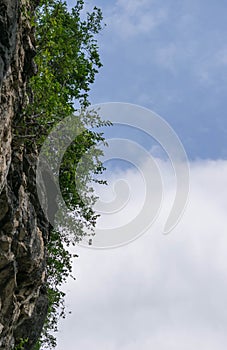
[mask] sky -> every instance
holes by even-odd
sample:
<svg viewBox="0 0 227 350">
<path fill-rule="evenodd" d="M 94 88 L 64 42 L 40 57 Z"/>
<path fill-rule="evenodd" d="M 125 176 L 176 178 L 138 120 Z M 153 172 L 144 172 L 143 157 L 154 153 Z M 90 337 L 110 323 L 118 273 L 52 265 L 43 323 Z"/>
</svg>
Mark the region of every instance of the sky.
<svg viewBox="0 0 227 350">
<path fill-rule="evenodd" d="M 141 1 L 131 0 L 106 1 L 94 0 L 94 3 L 102 8 L 106 27 L 98 38 L 101 57 L 104 66 L 100 72 L 92 89 L 91 96 L 92 103 L 115 101 L 128 102 L 138 104 L 148 108 L 159 114 L 170 123 L 181 139 L 190 158 L 227 158 L 225 143 L 227 134 L 226 101 L 227 88 L 226 84 L 227 72 L 227 45 L 226 41 L 227 29 L 225 21 L 227 8 L 226 1 L 220 1 L 217 5 L 214 1 L 194 0 L 161 1 L 155 0 L 145 0 Z"/>
<path fill-rule="evenodd" d="M 227 28 L 226 24 L 227 4 L 223 1 L 218 2 L 199 0 L 139 0 L 94 0 L 85 2 L 88 9 L 95 5 L 102 9 L 106 26 L 98 37 L 99 49 L 103 65 L 91 90 L 90 97 L 92 104 L 115 102 L 135 104 L 154 112 L 166 121 L 178 136 L 187 154 L 190 171 L 190 186 L 187 205 L 176 227 L 167 235 L 163 235 L 163 228 L 171 208 L 178 184 L 175 177 L 176 164 L 162 149 L 163 143 L 151 141 L 150 134 L 146 135 L 131 125 L 115 126 L 104 131 L 107 139 L 113 138 L 118 143 L 107 164 L 107 171 L 104 175 L 110 184 L 107 188 L 96 189 L 103 203 L 118 202 L 119 208 L 101 216 L 97 228 L 104 228 L 107 233 L 132 221 L 142 210 L 149 187 L 144 178 L 147 173 L 146 159 L 142 159 L 139 169 L 114 163 L 115 159 L 114 152 L 123 152 L 119 139 L 132 140 L 143 147 L 158 166 L 163 185 L 163 198 L 155 220 L 142 236 L 130 243 L 114 249 L 91 249 L 75 247 L 79 257 L 74 264 L 75 281 L 69 281 L 64 288 L 67 293 L 66 305 L 72 313 L 60 323 L 57 350 L 67 349 L 92 350 L 104 349 L 111 350 L 168 350 L 205 350 L 227 349 L 227 234 L 226 230 L 227 190 L 227 149 L 226 145 L 227 127 L 226 108 L 227 84 Z M 114 185 L 123 179 L 130 193 L 127 198 L 125 189 L 117 191 Z M 152 198 L 156 199 L 160 193 L 160 183 L 154 190 Z M 150 122 L 142 125 L 150 131 Z"/>
</svg>

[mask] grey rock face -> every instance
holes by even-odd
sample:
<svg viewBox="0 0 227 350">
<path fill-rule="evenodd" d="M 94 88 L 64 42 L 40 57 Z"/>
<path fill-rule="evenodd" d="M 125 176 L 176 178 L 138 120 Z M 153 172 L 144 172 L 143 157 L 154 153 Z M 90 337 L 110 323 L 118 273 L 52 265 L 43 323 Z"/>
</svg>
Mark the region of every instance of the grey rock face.
<svg viewBox="0 0 227 350">
<path fill-rule="evenodd" d="M 1 32 L 0 41 L 0 82 L 2 82 L 3 78 L 8 70 L 10 65 L 13 53 L 15 49 L 16 42 L 17 22 L 19 10 L 18 5 L 18 0 L 12 1 L 5 0 L 1 0 L 0 5 L 0 34 Z"/>
<path fill-rule="evenodd" d="M 39 337 L 47 312 L 48 303 L 45 284 L 45 260 L 46 256 L 45 243 L 48 235 L 49 225 L 44 217 L 37 198 L 35 183 L 35 171 L 37 152 L 34 145 L 29 148 L 23 144 L 23 130 L 18 130 L 19 135 L 15 136 L 15 123 L 20 120 L 22 111 L 28 100 L 27 93 L 27 80 L 33 73 L 33 64 L 34 48 L 32 43 L 30 23 L 23 16 L 22 6 L 29 6 L 29 1 L 9 0 L 0 0 L 0 350 L 9 350 L 14 348 L 21 338 L 30 339 L 24 348 L 31 350 Z"/>
</svg>

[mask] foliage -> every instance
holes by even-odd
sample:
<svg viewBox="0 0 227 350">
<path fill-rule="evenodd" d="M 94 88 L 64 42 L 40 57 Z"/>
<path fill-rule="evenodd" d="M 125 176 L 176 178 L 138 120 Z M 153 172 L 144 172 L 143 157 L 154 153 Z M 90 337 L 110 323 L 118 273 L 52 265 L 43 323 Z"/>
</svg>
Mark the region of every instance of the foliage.
<svg viewBox="0 0 227 350">
<path fill-rule="evenodd" d="M 61 289 L 61 285 L 71 275 L 73 255 L 69 251 L 69 245 L 78 242 L 88 231 L 92 232 L 96 222 L 97 216 L 91 208 L 96 199 L 91 185 L 91 181 L 105 182 L 96 179 L 96 175 L 101 173 L 105 169 L 99 159 L 102 154 L 99 148 L 99 143 L 105 141 L 102 133 L 93 130 L 111 124 L 108 122 L 103 122 L 95 111 L 85 112 L 85 108 L 89 106 L 88 93 L 98 71 L 101 66 L 96 37 L 102 27 L 102 14 L 99 8 L 95 8 L 83 18 L 82 13 L 84 6 L 84 0 L 77 0 L 74 8 L 69 12 L 66 2 L 59 0 L 42 0 L 37 8 L 33 22 L 36 35 L 36 47 L 37 53 L 35 59 L 38 71 L 36 75 L 30 79 L 31 99 L 24 121 L 26 128 L 26 134 L 35 134 L 35 140 L 41 145 L 53 126 L 66 117 L 76 112 L 75 99 L 79 104 L 81 109 L 79 114 L 80 122 L 84 128 L 84 132 L 77 137 L 67 150 L 62 161 L 59 177 L 62 194 L 66 203 L 71 210 L 75 210 L 76 216 L 71 232 L 52 230 L 48 244 L 47 272 L 48 280 L 49 309 L 48 316 L 41 337 L 34 350 L 55 348 L 56 340 L 52 333 L 57 331 L 57 324 L 59 317 L 65 317 L 64 294 Z M 80 194 L 75 185 L 75 176 L 79 178 L 82 185 Z M 82 156 L 86 158 L 86 169 L 78 166 Z M 87 150 L 92 150 L 92 154 L 86 155 Z M 81 168 L 81 173 L 77 170 Z"/>
<path fill-rule="evenodd" d="M 27 337 L 26 339 L 21 338 L 20 341 L 20 342 L 15 348 L 14 346 L 14 350 L 24 350 L 24 346 L 28 341 Z"/>
<path fill-rule="evenodd" d="M 73 99 L 79 100 L 82 106 L 88 106 L 88 92 L 90 88 L 90 84 L 94 82 L 95 76 L 101 66 L 96 39 L 94 37 L 101 29 L 101 25 L 102 15 L 100 9 L 94 8 L 93 12 L 87 15 L 86 20 L 80 20 L 80 12 L 82 11 L 84 1 L 79 0 L 71 12 L 68 11 L 66 3 L 59 0 L 53 0 L 51 1 L 43 0 L 37 10 L 36 19 L 36 36 L 37 48 L 36 62 L 39 72 L 32 80 L 32 88 L 35 88 L 34 103 L 36 109 L 35 113 L 46 126 L 61 119 L 74 112 Z"/>
</svg>

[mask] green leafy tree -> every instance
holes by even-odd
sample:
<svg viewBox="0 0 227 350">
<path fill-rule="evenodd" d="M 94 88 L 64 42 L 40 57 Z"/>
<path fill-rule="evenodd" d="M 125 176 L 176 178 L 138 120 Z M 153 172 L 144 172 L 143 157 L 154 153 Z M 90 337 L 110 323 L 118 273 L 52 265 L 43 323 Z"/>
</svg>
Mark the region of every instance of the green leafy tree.
<svg viewBox="0 0 227 350">
<path fill-rule="evenodd" d="M 23 339 L 21 338 L 19 343 L 15 348 L 14 346 L 14 350 L 24 350 L 24 345 L 27 344 L 28 340 L 29 339 Z"/>
<path fill-rule="evenodd" d="M 105 143 L 102 132 L 97 132 L 97 128 L 111 124 L 107 122 L 103 122 L 96 111 L 84 112 L 89 105 L 89 95 L 90 85 L 94 82 L 96 73 L 102 65 L 99 56 L 96 36 L 102 28 L 102 15 L 101 10 L 95 7 L 92 12 L 82 16 L 84 5 L 84 0 L 77 0 L 75 6 L 69 12 L 66 2 L 58 0 L 42 0 L 36 9 L 33 21 L 36 40 L 36 53 L 35 62 L 37 66 L 37 74 L 31 78 L 30 83 L 31 94 L 30 102 L 23 121 L 26 128 L 26 134 L 34 136 L 36 142 L 41 146 L 52 127 L 65 118 L 75 113 L 79 116 L 79 123 L 84 127 L 84 131 L 75 139 L 67 150 L 62 161 L 59 175 L 62 194 L 67 206 L 72 210 L 76 210 L 77 216 L 73 223 L 71 232 L 63 230 L 52 230 L 48 244 L 47 271 L 47 280 L 49 300 L 49 311 L 42 335 L 35 349 L 50 349 L 56 347 L 56 340 L 53 333 L 57 330 L 57 324 L 59 317 L 65 317 L 64 296 L 61 286 L 72 273 L 72 260 L 74 256 L 69 251 L 69 245 L 79 242 L 83 236 L 89 232 L 93 234 L 97 216 L 91 207 L 96 200 L 91 183 L 92 181 L 105 182 L 97 179 L 96 175 L 101 173 L 105 169 L 99 159 L 102 154 L 99 147 L 100 142 Z M 92 148 L 92 153 L 86 158 L 86 169 L 78 173 L 78 165 L 82 156 L 86 157 L 86 152 Z M 82 185 L 80 193 L 75 185 L 75 176 L 79 178 Z M 80 105 L 80 113 L 75 106 L 75 100 Z"/>
</svg>

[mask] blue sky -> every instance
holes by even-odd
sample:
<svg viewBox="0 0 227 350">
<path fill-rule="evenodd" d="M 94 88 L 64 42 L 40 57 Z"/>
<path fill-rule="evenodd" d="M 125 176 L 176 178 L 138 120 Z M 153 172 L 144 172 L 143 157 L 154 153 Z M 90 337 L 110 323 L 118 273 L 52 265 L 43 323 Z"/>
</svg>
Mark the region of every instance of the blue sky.
<svg viewBox="0 0 227 350">
<path fill-rule="evenodd" d="M 130 102 L 149 108 L 167 120 L 179 135 L 191 159 L 200 158 L 227 158 L 226 140 L 227 134 L 226 102 L 227 90 L 226 80 L 227 76 L 227 46 L 226 39 L 227 35 L 226 18 L 227 5 L 223 0 L 217 4 L 212 1 L 196 0 L 167 1 L 153 0 L 135 1 L 131 0 L 107 1 L 98 0 L 93 3 L 102 8 L 106 27 L 98 38 L 102 61 L 104 65 L 97 77 L 91 92 L 91 99 L 92 103 L 115 101 Z"/>
<path fill-rule="evenodd" d="M 69 281 L 65 288 L 68 308 L 73 313 L 61 323 L 57 349 L 105 350 L 193 350 L 225 350 L 227 346 L 226 328 L 227 324 L 226 300 L 227 290 L 227 238 L 226 234 L 227 186 L 227 114 L 227 27 L 226 23 L 227 3 L 221 0 L 217 3 L 210 0 L 93 0 L 85 2 L 88 9 L 95 5 L 102 9 L 106 26 L 98 37 L 99 49 L 103 65 L 91 90 L 90 99 L 93 104 L 108 102 L 126 102 L 139 105 L 154 111 L 167 121 L 179 136 L 188 154 L 191 174 L 188 205 L 181 220 L 174 230 L 167 236 L 162 235 L 163 224 L 168 216 L 176 186 L 170 162 L 164 157 L 159 148 L 152 147 L 150 140 L 145 134 L 139 135 L 132 127 L 110 128 L 105 132 L 107 137 L 120 137 L 132 139 L 151 151 L 152 156 L 159 166 L 164 184 L 164 198 L 162 207 L 155 223 L 143 236 L 127 246 L 111 250 L 94 250 L 76 246 L 80 258 L 75 261 L 74 270 L 77 282 Z M 132 169 L 122 167 L 120 171 L 110 167 L 107 175 L 110 185 L 98 193 L 99 197 L 115 199 L 114 184 L 120 179 L 124 179 L 130 190 L 129 201 L 116 213 L 104 215 L 97 224 L 105 228 L 120 227 L 134 218 L 141 209 L 147 189 Z M 122 203 L 125 193 L 120 193 L 118 200 Z M 146 168 L 145 162 L 140 170 Z"/>
</svg>

